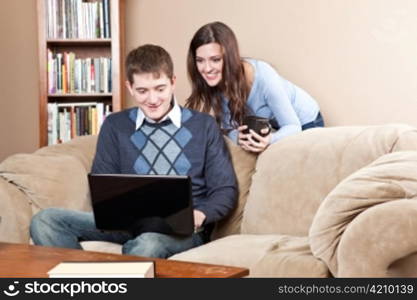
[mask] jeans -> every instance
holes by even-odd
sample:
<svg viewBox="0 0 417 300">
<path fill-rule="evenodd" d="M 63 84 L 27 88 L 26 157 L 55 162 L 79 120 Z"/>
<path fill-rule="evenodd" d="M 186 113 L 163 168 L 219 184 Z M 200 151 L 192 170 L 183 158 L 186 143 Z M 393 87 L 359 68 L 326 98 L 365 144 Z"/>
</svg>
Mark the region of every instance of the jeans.
<svg viewBox="0 0 417 300">
<path fill-rule="evenodd" d="M 135 236 L 128 232 L 116 231 L 104 231 L 96 228 L 93 213 L 89 212 L 74 211 L 60 208 L 48 208 L 37 213 L 33 218 L 30 227 L 30 232 L 32 239 L 36 245 L 78 249 L 82 249 L 80 241 L 107 241 L 122 244 L 122 253 L 125 254 L 150 257 L 166 258 L 175 254 L 203 244 L 206 241 L 205 232 L 195 233 L 188 237 L 182 237 L 151 232 L 148 232 Z"/>
<path fill-rule="evenodd" d="M 304 130 L 317 127 L 324 127 L 324 122 L 321 113 L 319 112 L 315 120 L 311 122 L 307 123 L 303 125 L 302 126 L 302 130 Z"/>
</svg>

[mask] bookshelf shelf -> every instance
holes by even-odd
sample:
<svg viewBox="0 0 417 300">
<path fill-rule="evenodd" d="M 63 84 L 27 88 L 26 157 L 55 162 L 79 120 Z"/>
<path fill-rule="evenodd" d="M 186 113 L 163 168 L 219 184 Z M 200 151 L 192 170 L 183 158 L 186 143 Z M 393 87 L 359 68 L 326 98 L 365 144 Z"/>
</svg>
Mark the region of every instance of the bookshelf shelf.
<svg viewBox="0 0 417 300">
<path fill-rule="evenodd" d="M 47 39 L 46 41 L 48 45 L 61 45 L 59 46 L 72 45 L 86 46 L 95 45 L 104 45 L 106 46 L 111 45 L 112 41 L 111 39 Z"/>
<path fill-rule="evenodd" d="M 82 94 L 74 93 L 70 93 L 66 94 L 48 94 L 48 97 L 51 98 L 57 98 L 72 97 L 76 98 L 93 97 L 110 97 L 113 95 L 110 93 L 80 93 Z"/>
<path fill-rule="evenodd" d="M 77 127 L 70 122 L 75 122 L 74 110 L 69 106 L 78 107 L 86 107 L 90 102 L 91 106 L 88 112 L 90 121 L 103 120 L 102 116 L 91 116 L 100 112 L 118 111 L 122 109 L 124 96 L 123 82 L 122 78 L 123 74 L 124 32 L 124 22 L 125 0 L 37 0 L 39 59 L 39 85 L 40 89 L 39 104 L 39 143 L 41 147 L 49 144 L 64 141 L 59 139 L 60 133 L 61 120 L 52 119 L 51 115 L 59 118 L 65 112 L 68 123 L 64 130 L 72 130 L 65 136 L 73 136 L 88 134 L 94 134 L 98 132 L 99 125 L 95 125 L 95 130 L 91 132 L 85 131 L 79 134 L 72 131 Z M 52 135 L 51 130 L 58 130 Z M 51 136 L 59 138 L 51 140 Z M 52 114 L 51 109 L 57 110 Z"/>
</svg>

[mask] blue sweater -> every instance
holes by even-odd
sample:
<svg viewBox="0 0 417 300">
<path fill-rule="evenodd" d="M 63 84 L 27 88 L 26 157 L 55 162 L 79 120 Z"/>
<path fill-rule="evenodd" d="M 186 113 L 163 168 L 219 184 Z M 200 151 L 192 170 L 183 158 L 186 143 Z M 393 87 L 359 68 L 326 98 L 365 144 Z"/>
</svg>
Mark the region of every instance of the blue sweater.
<svg viewBox="0 0 417 300">
<path fill-rule="evenodd" d="M 206 216 L 205 225 L 221 219 L 229 213 L 235 205 L 237 191 L 236 180 L 229 153 L 226 147 L 222 136 L 214 119 L 208 115 L 181 107 L 181 127 L 178 128 L 168 119 L 160 123 L 150 123 L 145 121 L 139 129 L 135 129 L 138 108 L 132 108 L 107 116 L 101 128 L 91 173 L 124 174 L 158 174 L 187 175 L 191 177 L 194 208 L 202 211 Z"/>
<path fill-rule="evenodd" d="M 301 126 L 315 120 L 319 112 L 319 107 L 315 100 L 302 89 L 283 78 L 268 64 L 262 61 L 251 59 L 245 59 L 254 67 L 254 79 L 247 101 L 247 107 L 249 114 L 271 119 L 272 126 L 279 130 L 272 134 L 271 143 L 276 142 L 285 137 L 301 131 Z M 230 111 L 228 107 L 228 99 L 223 96 L 222 106 L 223 114 L 222 127 L 226 129 L 236 128 L 230 122 Z M 230 131 L 228 135 L 233 141 L 237 142 L 238 131 L 235 129 Z"/>
</svg>

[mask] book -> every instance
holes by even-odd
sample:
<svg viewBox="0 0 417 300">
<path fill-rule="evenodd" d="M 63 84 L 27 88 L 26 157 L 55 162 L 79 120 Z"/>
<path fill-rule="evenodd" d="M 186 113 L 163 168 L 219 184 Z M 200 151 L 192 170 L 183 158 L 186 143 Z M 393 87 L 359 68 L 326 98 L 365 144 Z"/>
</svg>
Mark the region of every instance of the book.
<svg viewBox="0 0 417 300">
<path fill-rule="evenodd" d="M 154 261 L 113 261 L 91 262 L 69 262 L 61 262 L 47 272 L 50 278 L 151 278 L 155 277 Z"/>
</svg>

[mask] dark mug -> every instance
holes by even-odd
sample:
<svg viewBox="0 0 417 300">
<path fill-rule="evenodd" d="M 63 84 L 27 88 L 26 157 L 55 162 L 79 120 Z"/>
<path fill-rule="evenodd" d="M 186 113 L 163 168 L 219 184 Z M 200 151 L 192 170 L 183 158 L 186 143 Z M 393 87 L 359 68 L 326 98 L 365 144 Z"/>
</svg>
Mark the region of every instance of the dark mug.
<svg viewBox="0 0 417 300">
<path fill-rule="evenodd" d="M 266 118 L 255 116 L 246 116 L 243 121 L 243 125 L 247 125 L 248 128 L 244 130 L 243 131 L 244 134 L 250 134 L 249 130 L 251 129 L 261 136 L 267 136 L 271 131 L 271 126 L 268 118 Z M 265 128 L 269 128 L 267 133 L 261 133 L 261 130 Z"/>
</svg>

